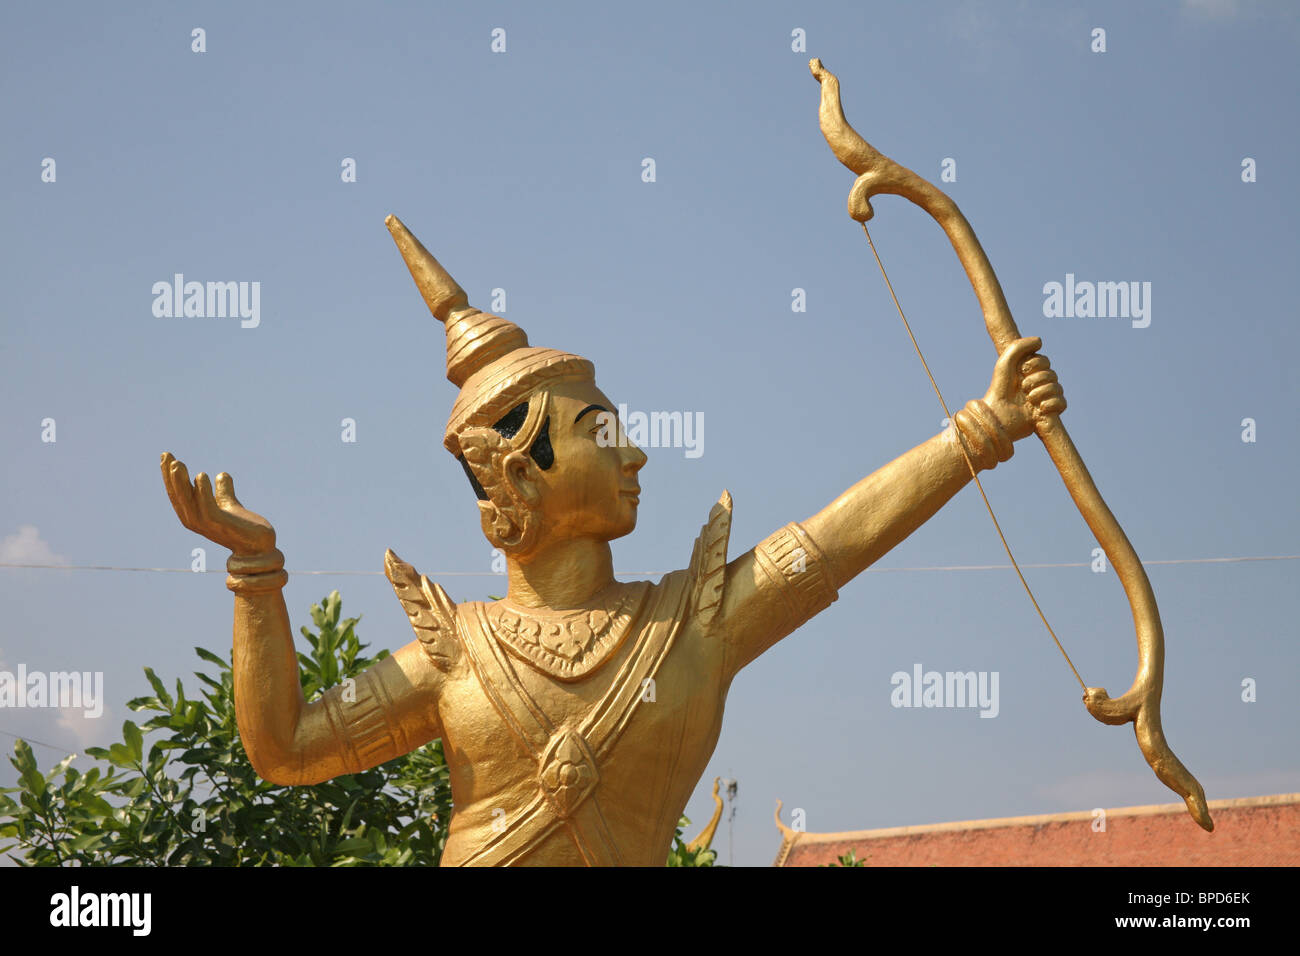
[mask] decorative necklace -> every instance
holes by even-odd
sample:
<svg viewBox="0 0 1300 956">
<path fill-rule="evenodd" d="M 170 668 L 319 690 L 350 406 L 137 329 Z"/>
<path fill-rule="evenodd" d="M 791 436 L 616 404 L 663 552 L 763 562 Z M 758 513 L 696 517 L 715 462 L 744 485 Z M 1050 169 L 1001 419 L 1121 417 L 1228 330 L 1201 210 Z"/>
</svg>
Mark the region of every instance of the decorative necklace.
<svg viewBox="0 0 1300 956">
<path fill-rule="evenodd" d="M 606 588 L 604 599 L 593 601 L 597 607 L 553 611 L 542 609 L 521 609 L 502 601 L 486 607 L 487 619 L 495 636 L 512 653 L 543 672 L 562 681 L 578 680 L 594 671 L 610 658 L 626 637 L 644 602 L 650 586 L 649 581 Z"/>
</svg>

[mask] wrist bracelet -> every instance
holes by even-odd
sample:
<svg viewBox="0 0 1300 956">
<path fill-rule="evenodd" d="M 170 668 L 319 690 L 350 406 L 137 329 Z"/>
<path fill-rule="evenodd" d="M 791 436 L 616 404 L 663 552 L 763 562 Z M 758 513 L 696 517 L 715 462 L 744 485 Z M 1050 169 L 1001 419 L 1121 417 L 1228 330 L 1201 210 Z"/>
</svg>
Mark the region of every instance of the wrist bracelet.
<svg viewBox="0 0 1300 956">
<path fill-rule="evenodd" d="M 256 555 L 231 555 L 227 562 L 228 577 L 226 583 L 229 590 L 238 593 L 254 593 L 278 590 L 287 583 L 287 572 L 283 571 L 284 555 L 276 547 L 270 550 Z"/>
<path fill-rule="evenodd" d="M 268 551 L 253 555 L 240 555 L 232 554 L 227 561 L 227 569 L 229 573 L 238 575 L 257 574 L 271 572 L 282 569 L 285 562 L 284 555 L 276 547 Z"/>
<path fill-rule="evenodd" d="M 288 577 L 286 570 L 281 569 L 276 571 L 257 574 L 228 574 L 226 585 L 229 590 L 238 594 L 245 594 L 274 591 L 282 588 L 287 583 Z"/>
<path fill-rule="evenodd" d="M 1013 442 L 1001 427 L 991 409 L 982 400 L 972 400 L 954 416 L 954 425 L 959 431 L 957 438 L 959 445 L 963 445 L 971 460 L 971 464 L 978 470 L 991 470 L 998 462 L 1008 460 L 1014 452 Z"/>
</svg>

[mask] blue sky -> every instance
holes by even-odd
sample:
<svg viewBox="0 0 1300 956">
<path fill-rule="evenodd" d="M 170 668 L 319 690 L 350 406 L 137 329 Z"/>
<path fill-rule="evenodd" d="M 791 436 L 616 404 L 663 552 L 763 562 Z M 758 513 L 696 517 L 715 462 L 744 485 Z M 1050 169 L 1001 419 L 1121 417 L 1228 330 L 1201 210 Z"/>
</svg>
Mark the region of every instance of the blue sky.
<svg viewBox="0 0 1300 956">
<path fill-rule="evenodd" d="M 0 710 L 0 730 L 71 748 L 115 740 L 146 665 L 172 677 L 195 670 L 194 645 L 228 649 L 232 598 L 223 585 L 224 552 L 209 545 L 209 574 L 74 570 L 88 566 L 187 568 L 200 539 L 178 525 L 162 488 L 157 456 L 170 450 L 196 471 L 232 473 L 242 502 L 273 521 L 290 570 L 366 572 L 292 576 L 284 594 L 296 628 L 312 603 L 336 587 L 371 647 L 397 648 L 412 636 L 381 569 L 389 547 L 464 601 L 502 592 L 464 475 L 439 442 L 455 389 L 444 379 L 444 335 L 419 298 L 382 222 L 397 213 L 485 309 L 495 288 L 532 341 L 591 357 L 602 390 L 630 408 L 703 414 L 704 454 L 651 447 L 637 532 L 615 544 L 615 567 L 628 579 L 683 567 L 710 506 L 725 487 L 734 495 L 733 557 L 785 523 L 812 515 L 857 480 L 940 429 L 942 415 L 845 200 L 852 179 L 820 137 L 811 55 L 840 76 L 848 119 L 881 150 L 935 182 L 952 158 L 957 181 L 943 183 L 981 236 L 1024 335 L 1040 335 L 1071 403 L 1064 419 L 1106 499 L 1146 561 L 1298 554 L 1295 295 L 1298 15 L 1290 5 L 1200 1 L 1178 4 L 861 4 L 449 5 L 26 5 L 5 9 L 0 37 L 0 274 L 5 292 L 0 341 L 0 564 L 65 564 L 69 570 L 0 567 L 0 669 L 104 671 L 108 713 L 92 722 L 53 710 Z M 779 843 L 770 815 L 778 797 L 821 832 L 1176 801 L 1142 761 L 1130 731 L 1098 725 L 1010 570 L 895 570 L 1006 564 L 976 490 L 968 488 L 815 619 L 759 659 L 734 682 L 718 749 L 686 812 L 703 823 L 714 774 L 739 779 L 732 848 L 724 826 L 715 845 L 738 864 L 769 864 Z M 1168 645 L 1163 717 L 1172 747 L 1215 799 L 1300 790 L 1296 561 L 1152 564 Z M 1085 680 L 1120 694 L 1136 664 L 1129 610 L 1114 574 L 1090 571 L 1094 542 L 1035 438 L 984 482 L 1015 551 L 1029 579 Z M 953 407 L 985 392 L 995 359 L 967 281 L 938 227 L 910 203 L 880 196 L 871 231 L 936 377 Z M 998 718 L 967 709 L 891 707 L 891 674 L 923 668 L 999 673 Z M 151 287 L 179 273 L 192 280 L 260 282 L 260 320 L 155 317 Z M 1151 283 L 1151 321 L 1044 316 L 1044 284 L 1076 280 Z M 342 419 L 356 420 L 357 441 L 340 441 Z M 356 160 L 357 182 L 341 181 L 343 159 Z M 206 52 L 191 51 L 193 28 L 206 31 Z M 506 52 L 491 51 L 493 29 L 505 29 Z"/>
</svg>

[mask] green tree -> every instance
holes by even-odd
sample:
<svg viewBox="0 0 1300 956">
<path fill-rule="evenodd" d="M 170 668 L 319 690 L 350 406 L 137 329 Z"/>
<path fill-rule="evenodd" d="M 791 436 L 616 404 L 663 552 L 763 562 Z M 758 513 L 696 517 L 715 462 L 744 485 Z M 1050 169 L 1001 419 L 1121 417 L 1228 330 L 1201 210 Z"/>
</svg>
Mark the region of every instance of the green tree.
<svg viewBox="0 0 1300 956">
<path fill-rule="evenodd" d="M 312 786 L 290 787 L 264 782 L 253 769 L 240 742 L 235 716 L 231 663 L 206 649 L 195 651 L 216 673 L 194 673 L 204 686 L 199 697 L 188 696 L 179 678 L 173 695 L 149 667 L 144 672 L 154 693 L 128 702 L 129 709 L 154 715 L 143 724 L 125 721 L 121 743 L 86 751 L 98 764 L 83 774 L 66 758 L 47 775 L 40 773 L 30 746 L 19 740 L 11 761 L 19 773 L 19 787 L 0 791 L 0 839 L 17 841 L 0 847 L 23 865 L 435 865 L 442 854 L 451 807 L 449 776 L 439 740 L 376 768 Z M 336 590 L 310 610 L 317 631 L 301 628 L 312 652 L 298 655 L 303 692 L 309 700 L 388 655 L 386 651 L 368 659 L 354 629 L 359 618 L 340 620 L 341 600 Z M 146 752 L 145 734 L 160 733 Z"/>
</svg>

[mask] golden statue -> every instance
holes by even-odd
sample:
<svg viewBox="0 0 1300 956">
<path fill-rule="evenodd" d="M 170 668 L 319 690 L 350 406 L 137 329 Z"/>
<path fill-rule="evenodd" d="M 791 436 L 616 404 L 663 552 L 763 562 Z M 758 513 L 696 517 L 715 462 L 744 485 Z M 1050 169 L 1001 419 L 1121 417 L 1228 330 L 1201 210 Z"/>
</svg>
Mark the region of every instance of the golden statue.
<svg viewBox="0 0 1300 956">
<path fill-rule="evenodd" d="M 467 295 L 398 219 L 386 223 L 428 307 L 446 329 L 448 378 L 458 388 L 443 445 L 461 463 L 476 494 L 484 536 L 507 556 L 508 592 L 504 601 L 458 603 L 389 550 L 385 568 L 417 638 L 365 672 L 349 692 L 337 686 L 312 703 L 303 698 L 282 587 L 288 578 L 271 524 L 239 504 L 229 475 L 190 478 L 183 463 L 164 453 L 161 470 L 174 508 L 184 526 L 230 549 L 227 585 L 234 593 L 234 687 L 240 736 L 257 773 L 278 784 L 311 784 L 383 763 L 441 736 L 450 771 L 454 804 L 443 865 L 663 865 L 679 818 L 717 743 L 727 690 L 738 671 L 836 599 L 838 590 L 913 532 L 977 474 L 1011 458 L 1014 442 L 1038 432 L 1077 500 L 1096 501 L 1087 516 L 1130 593 L 1145 597 L 1138 628 L 1141 668 L 1133 689 L 1115 701 L 1095 687 L 1084 693 L 1089 711 L 1108 724 L 1134 720 L 1142 750 L 1162 780 L 1182 794 L 1203 826 L 1210 824 L 1202 791 L 1165 744 L 1158 719 L 1164 644 L 1141 562 L 1117 552 L 1097 507 L 1113 522 L 1057 417 L 1067 406 L 1038 339 L 1018 335 L 991 267 L 963 216 L 941 191 L 871 149 L 843 119 L 836 79 L 813 60 L 822 89 L 821 127 L 837 156 L 858 175 L 849 210 L 865 227 L 871 194 L 893 191 L 919 203 L 939 219 L 971 276 L 999 352 L 987 393 L 951 416 L 953 425 L 858 482 L 817 514 L 779 529 L 749 551 L 728 560 L 732 499 L 724 490 L 695 542 L 688 566 L 653 583 L 615 581 L 609 542 L 635 529 L 644 453 L 627 440 L 585 357 L 532 345 L 517 325 L 468 305 Z"/>
</svg>

